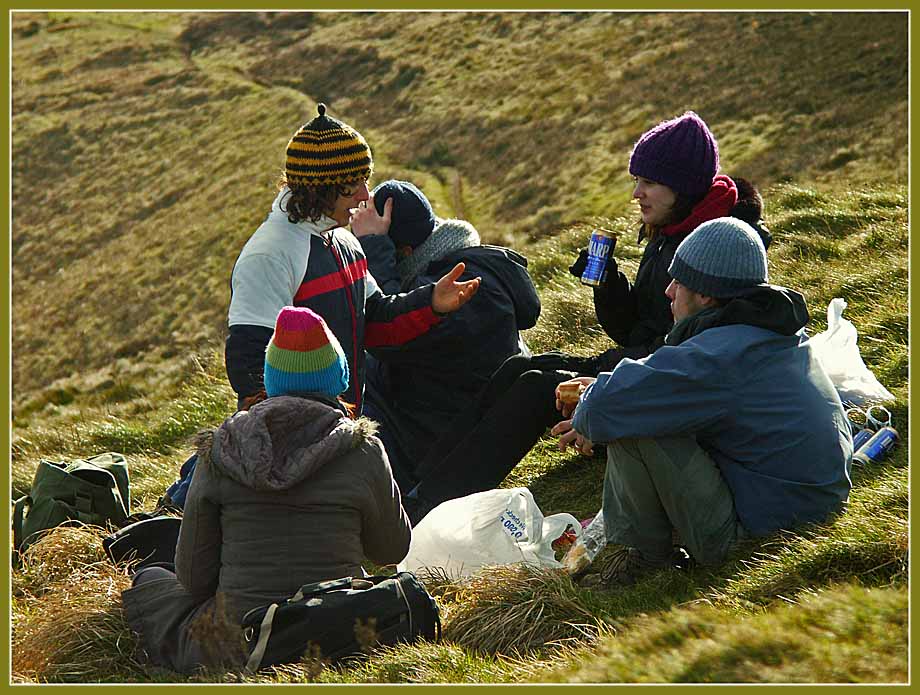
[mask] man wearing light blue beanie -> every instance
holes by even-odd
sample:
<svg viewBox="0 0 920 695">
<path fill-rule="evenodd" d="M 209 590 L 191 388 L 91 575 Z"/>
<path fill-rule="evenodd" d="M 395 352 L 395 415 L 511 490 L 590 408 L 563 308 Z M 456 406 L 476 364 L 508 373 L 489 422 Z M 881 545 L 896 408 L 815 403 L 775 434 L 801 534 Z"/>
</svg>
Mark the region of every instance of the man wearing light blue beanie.
<svg viewBox="0 0 920 695">
<path fill-rule="evenodd" d="M 737 541 L 824 520 L 845 504 L 851 485 L 849 475 L 853 441 L 838 394 L 811 349 L 803 328 L 810 319 L 801 293 L 770 285 L 764 246 L 754 229 L 741 220 L 724 216 L 702 224 L 681 242 L 669 269 L 672 281 L 667 290 L 675 323 L 662 348 L 642 360 L 624 360 L 589 383 L 571 418 L 555 428 L 563 448 L 570 443 L 585 451 L 597 444 L 607 444 L 608 458 L 603 495 L 603 511 L 608 542 L 624 547 L 595 578 L 605 589 L 634 583 L 643 573 L 675 565 L 686 557 L 672 546 L 674 529 L 691 558 L 702 565 L 720 564 Z"/>
</svg>

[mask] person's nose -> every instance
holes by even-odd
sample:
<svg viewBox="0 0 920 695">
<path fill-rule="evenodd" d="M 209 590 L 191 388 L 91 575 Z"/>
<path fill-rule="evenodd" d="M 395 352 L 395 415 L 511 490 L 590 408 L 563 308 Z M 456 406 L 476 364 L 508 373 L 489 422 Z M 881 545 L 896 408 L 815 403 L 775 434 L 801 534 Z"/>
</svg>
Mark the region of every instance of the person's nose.
<svg viewBox="0 0 920 695">
<path fill-rule="evenodd" d="M 632 193 L 632 197 L 637 199 L 641 197 L 645 193 L 642 189 L 642 184 L 639 182 L 637 182 Z"/>
<path fill-rule="evenodd" d="M 665 291 L 665 295 L 671 300 L 673 301 L 675 294 L 675 282 L 672 280 L 667 287 Z"/>
<path fill-rule="evenodd" d="M 355 198 L 358 202 L 362 202 L 368 200 L 370 196 L 369 189 L 366 182 L 362 182 L 358 188 L 355 194 Z"/>
</svg>

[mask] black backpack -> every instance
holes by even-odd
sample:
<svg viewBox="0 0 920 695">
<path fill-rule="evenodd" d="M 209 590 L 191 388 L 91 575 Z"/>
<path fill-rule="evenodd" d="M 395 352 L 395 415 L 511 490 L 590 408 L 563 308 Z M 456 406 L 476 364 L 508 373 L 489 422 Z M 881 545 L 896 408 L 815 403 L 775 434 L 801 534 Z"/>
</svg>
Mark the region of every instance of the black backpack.
<svg viewBox="0 0 920 695">
<path fill-rule="evenodd" d="M 390 645 L 400 642 L 413 642 L 421 638 L 435 641 L 441 638 L 441 626 L 437 603 L 411 572 L 401 572 L 392 576 L 374 576 L 363 579 L 348 577 L 305 585 L 284 603 L 275 603 L 250 610 L 243 617 L 244 634 L 250 653 L 247 668 L 252 671 L 278 664 L 295 662 L 305 655 L 312 645 L 319 649 L 319 658 L 335 662 L 345 657 L 359 654 L 372 644 Z"/>
<path fill-rule="evenodd" d="M 170 515 L 176 508 L 160 508 L 151 513 L 138 513 L 128 518 L 129 524 L 112 534 L 107 535 L 102 541 L 103 548 L 112 563 L 127 562 L 134 563 L 133 570 L 137 571 L 150 564 L 174 563 L 181 522 L 181 516 Z"/>
</svg>

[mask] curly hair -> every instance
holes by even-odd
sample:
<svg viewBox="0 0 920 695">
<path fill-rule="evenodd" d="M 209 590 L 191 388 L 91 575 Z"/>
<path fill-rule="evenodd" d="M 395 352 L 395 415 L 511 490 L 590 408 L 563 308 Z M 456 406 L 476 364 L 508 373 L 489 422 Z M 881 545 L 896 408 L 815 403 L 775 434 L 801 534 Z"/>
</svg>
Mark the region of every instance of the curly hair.
<svg viewBox="0 0 920 695">
<path fill-rule="evenodd" d="M 340 183 L 315 186 L 292 185 L 288 183 L 286 175 L 282 173 L 277 185 L 279 190 L 289 189 L 280 202 L 281 208 L 288 216 L 288 220 L 293 224 L 308 220 L 314 222 L 333 211 L 338 197 L 352 195 L 352 187 L 361 180 Z"/>
</svg>

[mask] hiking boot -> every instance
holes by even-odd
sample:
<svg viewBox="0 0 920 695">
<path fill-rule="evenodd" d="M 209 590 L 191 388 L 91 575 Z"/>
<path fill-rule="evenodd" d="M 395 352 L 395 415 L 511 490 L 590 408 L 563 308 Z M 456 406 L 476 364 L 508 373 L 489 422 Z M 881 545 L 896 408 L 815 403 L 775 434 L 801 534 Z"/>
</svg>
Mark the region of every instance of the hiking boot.
<svg viewBox="0 0 920 695">
<path fill-rule="evenodd" d="M 690 569 L 690 557 L 683 549 L 675 548 L 670 557 L 664 561 L 650 561 L 637 548 L 625 547 L 610 557 L 600 572 L 586 575 L 577 582 L 579 586 L 587 588 L 595 588 L 599 590 L 607 590 L 634 585 L 639 579 L 658 570 L 669 568 Z"/>
<path fill-rule="evenodd" d="M 656 562 L 648 560 L 637 548 L 627 547 L 620 552 L 613 556 L 601 572 L 602 588 L 613 588 L 633 585 L 642 577 L 653 572 L 670 566 L 669 562 Z"/>
</svg>

